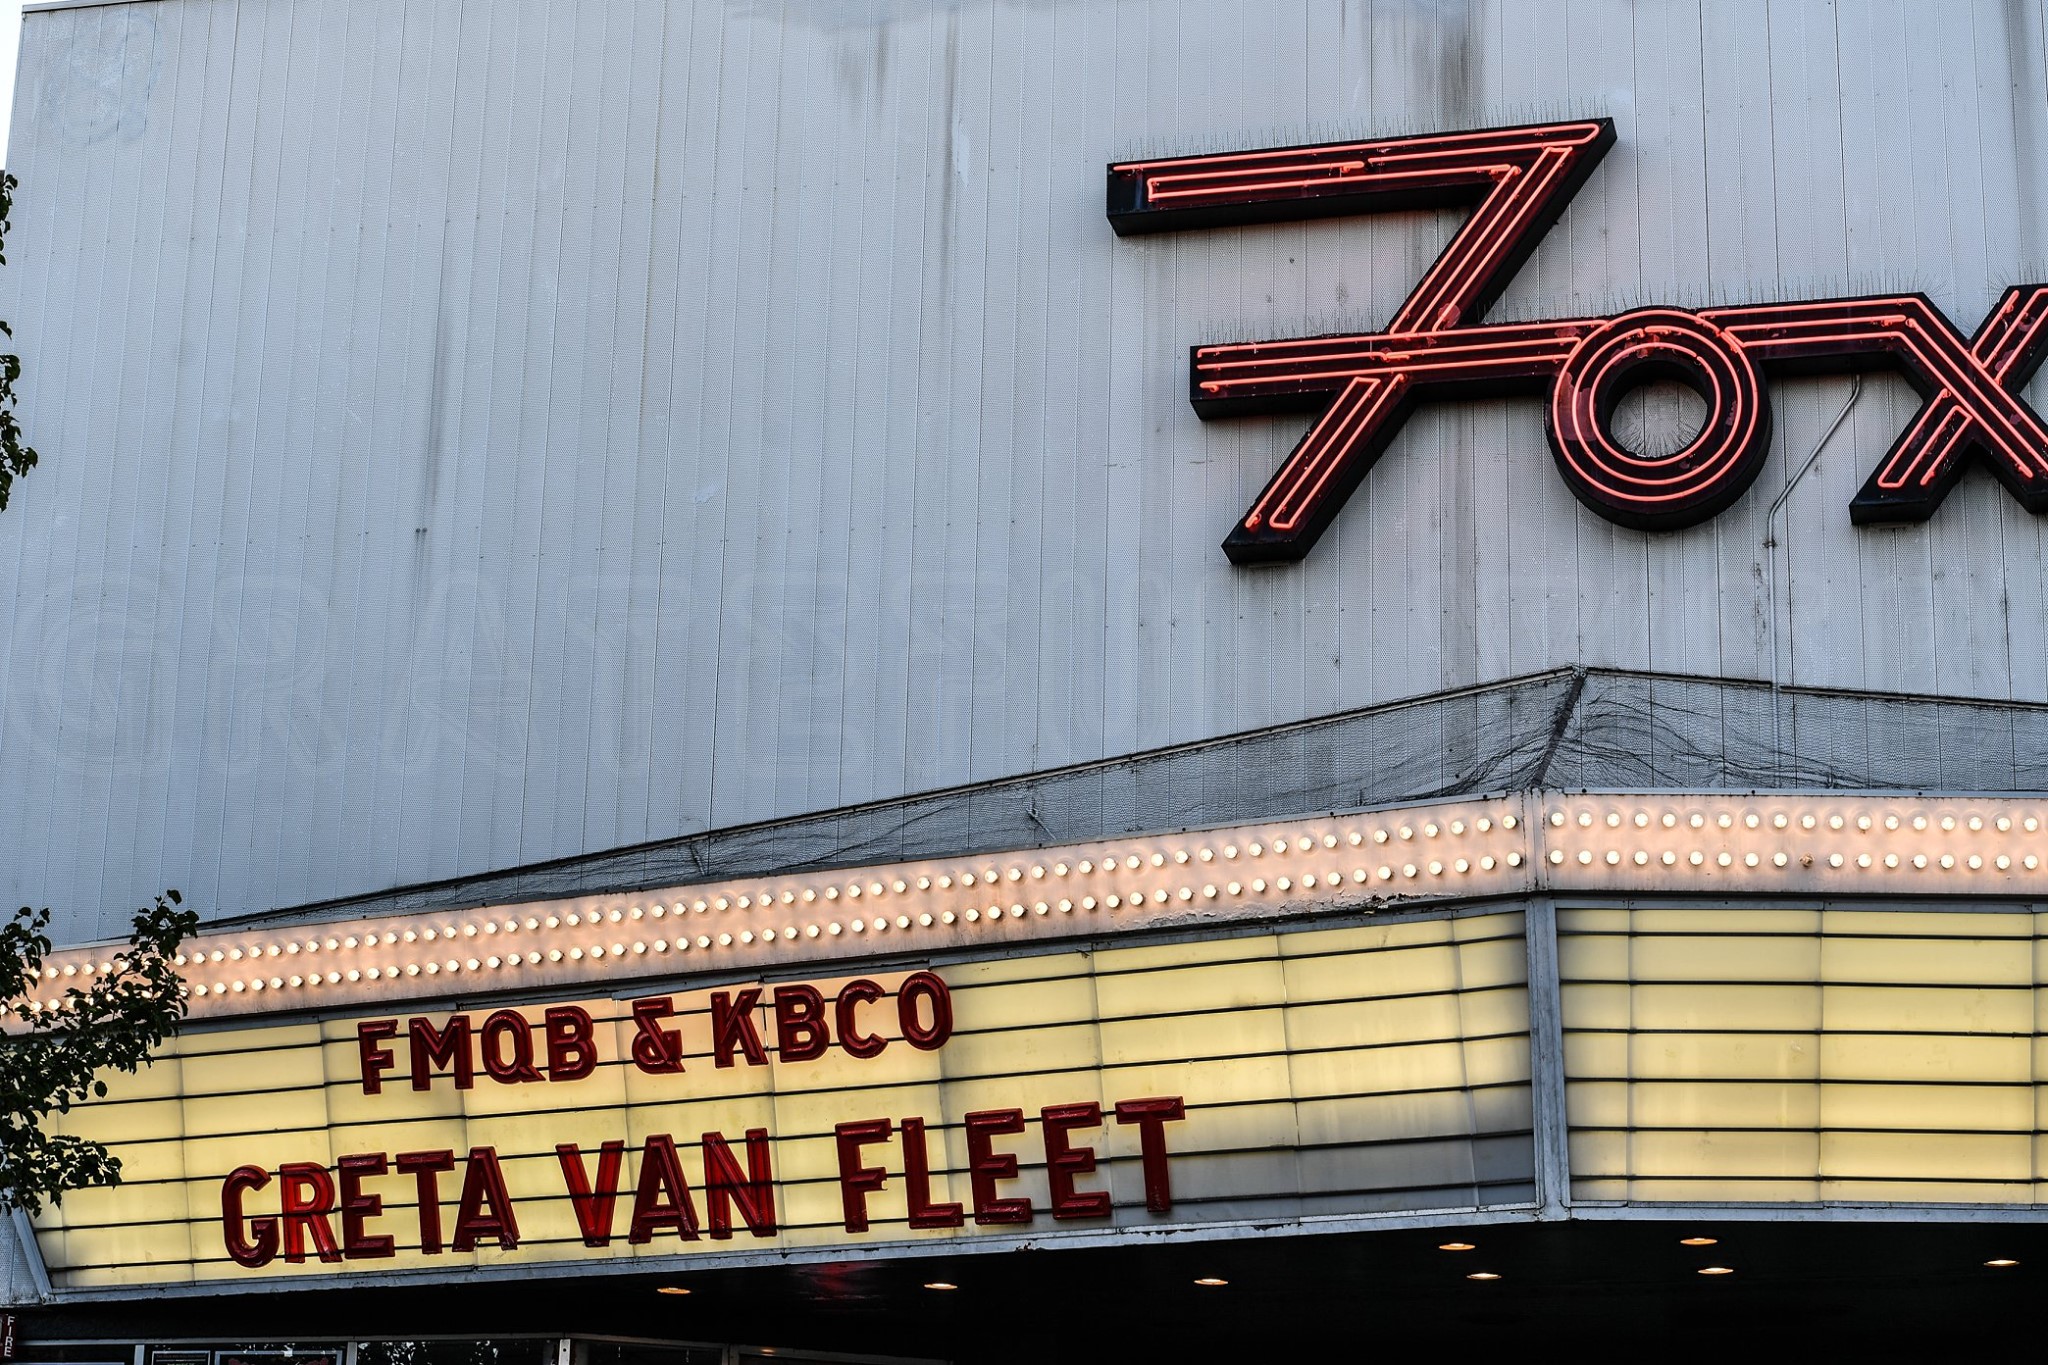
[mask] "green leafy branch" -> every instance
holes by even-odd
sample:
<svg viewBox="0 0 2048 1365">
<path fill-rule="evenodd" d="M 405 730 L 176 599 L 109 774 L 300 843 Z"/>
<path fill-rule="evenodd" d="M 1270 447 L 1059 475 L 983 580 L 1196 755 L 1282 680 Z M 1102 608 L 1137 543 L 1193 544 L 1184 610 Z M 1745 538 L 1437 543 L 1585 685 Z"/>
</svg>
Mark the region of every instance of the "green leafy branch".
<svg viewBox="0 0 2048 1365">
<path fill-rule="evenodd" d="M 69 987 L 55 1004 L 37 1008 L 30 1003 L 52 945 L 46 931 L 50 912 L 23 907 L 0 927 L 0 998 L 11 1021 L 0 1041 L 0 1204 L 35 1213 L 70 1189 L 120 1183 L 121 1163 L 101 1143 L 43 1130 L 48 1115 L 68 1113 L 74 1103 L 107 1094 L 104 1072 L 135 1073 L 176 1029 L 188 1007 L 174 959 L 179 944 L 198 927 L 198 915 L 183 908 L 178 891 L 170 890 L 136 913 L 127 948 L 113 959 L 111 971 L 92 976 L 86 985 Z"/>
<path fill-rule="evenodd" d="M 19 355 L 0 352 L 0 511 L 5 511 L 15 478 L 25 474 L 38 463 L 38 452 L 24 441 L 22 429 L 15 415 L 16 397 L 15 384 L 23 371 Z M 13 175 L 0 171 L 0 266 L 6 262 L 4 246 L 17 180 Z M 4 321 L 0 321 L 0 336 L 12 338 L 12 330 Z"/>
</svg>

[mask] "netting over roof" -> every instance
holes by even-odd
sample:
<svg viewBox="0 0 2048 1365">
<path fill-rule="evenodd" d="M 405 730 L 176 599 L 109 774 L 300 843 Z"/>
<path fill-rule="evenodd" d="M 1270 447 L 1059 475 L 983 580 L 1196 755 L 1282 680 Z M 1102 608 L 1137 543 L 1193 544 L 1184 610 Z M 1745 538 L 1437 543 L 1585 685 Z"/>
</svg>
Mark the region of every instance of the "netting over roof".
<svg viewBox="0 0 2048 1365">
<path fill-rule="evenodd" d="M 1070 768 L 757 825 L 720 830 L 551 863 L 255 917 L 339 915 L 510 902 L 730 877 L 1012 848 L 1516 789 L 2040 791 L 2048 788 L 2048 706 L 1773 688 L 1752 682 L 1586 670 L 1560 671 Z"/>
</svg>

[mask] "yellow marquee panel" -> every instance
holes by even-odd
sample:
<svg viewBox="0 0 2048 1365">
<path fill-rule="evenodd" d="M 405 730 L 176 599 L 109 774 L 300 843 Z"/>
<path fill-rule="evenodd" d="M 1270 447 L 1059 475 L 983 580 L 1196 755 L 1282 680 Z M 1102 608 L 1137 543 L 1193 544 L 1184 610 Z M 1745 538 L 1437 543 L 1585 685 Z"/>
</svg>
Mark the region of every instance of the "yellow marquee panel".
<svg viewBox="0 0 2048 1365">
<path fill-rule="evenodd" d="M 398 1025 L 380 1094 L 365 1094 L 356 1016 L 190 1032 L 166 1047 L 158 1064 L 69 1116 L 67 1130 L 108 1140 L 127 1167 L 119 1189 L 76 1192 L 40 1221 L 37 1237 L 56 1283 L 66 1287 L 457 1269 L 463 1266 L 837 1247 L 1209 1223 L 1236 1219 L 1533 1202 L 1525 950 L 1518 912 L 1089 952 L 1064 952 L 940 966 L 953 1011 L 952 1036 L 928 1051 L 906 1042 L 896 999 L 909 972 L 869 973 L 882 998 L 856 1004 L 855 1025 L 887 1044 L 866 1059 L 842 1050 L 834 1003 L 854 974 L 815 978 L 835 1044 L 815 1060 L 783 1059 L 775 1040 L 774 980 L 666 992 L 674 1012 L 655 1022 L 680 1034 L 681 1074 L 652 1072 L 630 1062 L 637 1029 L 628 998 L 520 1003 L 542 1066 L 547 1008 L 574 1004 L 589 1013 L 599 1064 L 582 1079 L 504 1084 L 480 1070 L 471 1090 L 435 1071 L 425 1092 L 411 1088 L 405 1014 L 382 1015 Z M 452 1151 L 456 1169 L 438 1177 L 438 1219 L 449 1242 L 471 1147 L 494 1147 L 520 1231 L 513 1249 L 486 1235 L 473 1251 L 425 1251 L 415 1175 L 394 1170 L 360 1182 L 383 1206 L 365 1230 L 396 1238 L 391 1257 L 238 1265 L 228 1254 L 222 1182 L 238 1166 L 257 1166 L 270 1182 L 242 1194 L 247 1219 L 278 1215 L 282 1162 L 306 1162 L 330 1172 L 343 1154 Z M 769 1133 L 776 1230 L 712 1240 L 702 1135 L 720 1133 L 744 1166 L 748 1129 Z M 668 1228 L 640 1246 L 626 1240 L 646 1139 L 671 1134 L 705 1235 L 691 1242 Z M 1094 1103 L 1105 1121 L 1069 1134 L 1099 1162 L 1073 1184 L 1111 1196 L 1106 1217 L 1053 1220 L 1042 1108 Z M 996 1193 L 1032 1201 L 1030 1224 L 976 1223 L 967 1115 L 1021 1109 L 1025 1129 L 990 1139 L 1019 1165 Z M 624 1142 L 611 1243 L 585 1246 L 556 1146 L 573 1143 L 593 1180 L 605 1141 Z M 1139 1126 L 1115 1121 L 1118 1101 L 1180 1096 L 1186 1118 L 1162 1124 L 1173 1207 L 1149 1211 Z M 716 1066 L 712 1053 L 714 995 L 754 989 L 764 1063 Z M 866 1194 L 867 1230 L 848 1230 L 838 1125 L 886 1118 L 893 1128 L 855 1161 L 884 1169 L 881 1187 Z M 930 1201 L 964 1205 L 964 1226 L 911 1229 L 904 1118 L 925 1120 Z M 485 1003 L 466 1012 L 476 1030 L 496 1009 Z M 446 1008 L 422 1016 L 445 1027 Z"/>
<path fill-rule="evenodd" d="M 1733 910 L 1638 908 L 1560 911 L 1560 958 L 1573 1196 L 1582 1200 L 1789 1202 L 2037 1203 L 2048 1065 L 2041 1037 L 2043 991 L 2048 985 L 2040 915 L 2012 910 Z"/>
</svg>

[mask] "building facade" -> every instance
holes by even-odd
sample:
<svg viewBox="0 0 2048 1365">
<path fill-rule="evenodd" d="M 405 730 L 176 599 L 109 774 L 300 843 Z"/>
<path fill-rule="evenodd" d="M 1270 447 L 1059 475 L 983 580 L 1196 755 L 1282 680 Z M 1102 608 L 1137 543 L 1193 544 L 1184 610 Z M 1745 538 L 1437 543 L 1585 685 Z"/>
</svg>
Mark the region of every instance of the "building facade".
<svg viewBox="0 0 2048 1365">
<path fill-rule="evenodd" d="M 2048 348 L 2048 14 L 2040 3 L 1901 4 L 798 0 L 139 0 L 28 6 L 8 164 L 21 181 L 0 298 L 25 364 L 23 422 L 45 457 L 0 520 L 0 764 L 18 812 L 0 828 L 0 894 L 59 912 L 47 998 L 112 965 L 131 907 L 174 885 L 208 917 L 185 962 L 192 1019 L 157 1063 L 63 1123 L 113 1144 L 127 1173 L 0 1239 L 18 1358 L 38 1362 L 652 1365 L 772 1354 L 958 1361 L 1311 1350 L 1348 1308 L 1387 1342 L 1491 1344 L 1548 1332 L 1957 1340 L 2024 1312 L 2045 1248 L 2048 950 L 2048 442 L 2033 376 Z"/>
</svg>

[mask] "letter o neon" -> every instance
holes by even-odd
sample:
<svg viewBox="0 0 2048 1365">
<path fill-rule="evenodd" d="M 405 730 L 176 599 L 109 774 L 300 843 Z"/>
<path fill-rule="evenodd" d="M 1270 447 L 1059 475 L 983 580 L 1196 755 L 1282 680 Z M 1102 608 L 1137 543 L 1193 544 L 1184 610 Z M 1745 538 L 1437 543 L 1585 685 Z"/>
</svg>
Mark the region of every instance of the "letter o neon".
<svg viewBox="0 0 2048 1365">
<path fill-rule="evenodd" d="M 1614 317 L 1586 335 L 1569 356 L 1551 391 L 1547 427 L 1553 454 L 1563 478 L 1583 504 L 1611 522 L 1643 530 L 1675 529 L 1703 522 L 1737 501 L 1759 474 L 1769 443 L 1770 412 L 1755 364 L 1733 337 L 1705 319 L 1681 310 L 1652 307 Z M 1611 422 L 1618 400 L 1639 383 L 1656 378 L 1674 379 L 1700 392 L 1709 409 L 1699 434 L 1683 448 L 1666 456 L 1647 457 L 1622 447 L 1611 435 Z"/>
</svg>

